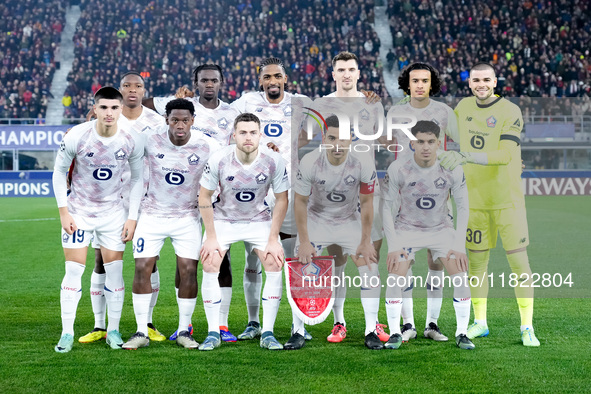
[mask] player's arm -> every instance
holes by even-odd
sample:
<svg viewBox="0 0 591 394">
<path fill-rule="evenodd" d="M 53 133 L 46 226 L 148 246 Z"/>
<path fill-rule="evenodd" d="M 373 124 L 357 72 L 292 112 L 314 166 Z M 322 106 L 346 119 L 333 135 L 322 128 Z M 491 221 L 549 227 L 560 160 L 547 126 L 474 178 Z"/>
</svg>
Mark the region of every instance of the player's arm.
<svg viewBox="0 0 591 394">
<path fill-rule="evenodd" d="M 143 193 L 143 168 L 144 146 L 144 135 L 135 134 L 135 138 L 136 144 L 129 158 L 130 172 L 131 172 L 130 181 L 129 211 L 127 221 L 125 222 L 121 237 L 123 242 L 127 242 L 132 240 L 137 222 L 140 204 Z"/>
<path fill-rule="evenodd" d="M 361 241 L 356 251 L 356 257 L 363 257 L 365 262 L 368 266 L 372 263 L 377 263 L 377 258 L 375 249 L 371 241 L 371 232 L 374 214 L 373 213 L 374 208 L 373 205 L 373 195 L 374 185 L 372 184 L 361 183 L 359 198 L 360 202 L 362 233 Z"/>
<path fill-rule="evenodd" d="M 152 110 L 156 111 L 156 109 L 154 105 L 154 98 L 152 97 L 148 97 L 150 98 L 143 98 L 142 101 L 142 105 Z"/>
<path fill-rule="evenodd" d="M 447 123 L 447 127 L 444 133 L 449 137 L 455 142 L 459 144 L 460 142 L 460 138 L 458 122 L 457 116 L 455 112 L 449 107 L 447 107 L 448 113 Z"/>
<path fill-rule="evenodd" d="M 299 240 L 299 244 L 297 257 L 303 264 L 307 264 L 311 262 L 312 257 L 315 257 L 317 254 L 315 249 L 310 242 L 307 224 L 308 220 L 307 214 L 308 212 L 307 208 L 309 196 L 300 194 L 296 192 L 294 199 L 294 211 L 297 230 Z"/>
<path fill-rule="evenodd" d="M 72 162 L 75 157 L 76 147 L 76 142 L 74 137 L 69 133 L 63 137 L 55 162 L 52 178 L 52 182 L 60 217 L 60 221 L 63 229 L 70 235 L 77 230 L 77 226 L 69 212 L 67 206 L 67 174 Z"/>
<path fill-rule="evenodd" d="M 207 238 L 204 242 L 201 251 L 200 258 L 203 262 L 215 253 L 219 253 L 221 255 L 222 251 L 217 240 L 214 224 L 214 219 L 212 197 L 215 190 L 211 190 L 201 184 L 198 201 L 198 206 L 203 222 Z"/>
<path fill-rule="evenodd" d="M 398 242 L 398 237 L 395 228 L 394 220 L 400 208 L 401 200 L 397 177 L 396 176 L 397 170 L 392 167 L 395 163 L 393 163 L 389 168 L 387 172 L 388 179 L 385 180 L 382 192 L 382 198 L 383 202 L 382 213 L 383 226 L 388 246 L 388 253 L 387 260 L 388 270 L 392 271 L 397 268 L 398 262 L 401 255 L 408 257 L 407 253 L 402 249 L 402 245 Z"/>
<path fill-rule="evenodd" d="M 288 191 L 284 191 L 279 193 L 274 193 L 276 201 L 273 210 L 270 235 L 263 255 L 271 254 L 276 264 L 280 267 L 282 267 L 284 256 L 283 248 L 279 240 L 279 233 L 287 211 L 288 205 Z"/>
<path fill-rule="evenodd" d="M 454 234 L 454 242 L 447 256 L 447 260 L 454 255 L 459 271 L 466 271 L 468 267 L 468 261 L 465 249 L 465 240 L 469 215 L 469 205 L 468 192 L 465 177 L 462 168 L 459 167 L 453 170 L 453 178 L 454 182 L 452 186 L 451 191 L 456 207 L 456 228 Z"/>
</svg>

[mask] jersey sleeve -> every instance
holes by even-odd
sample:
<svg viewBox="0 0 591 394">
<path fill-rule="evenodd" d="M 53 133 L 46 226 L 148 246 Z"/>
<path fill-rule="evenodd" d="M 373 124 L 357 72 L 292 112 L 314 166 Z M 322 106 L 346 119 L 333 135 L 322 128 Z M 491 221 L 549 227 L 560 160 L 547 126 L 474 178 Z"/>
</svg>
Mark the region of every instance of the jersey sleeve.
<svg viewBox="0 0 591 394">
<path fill-rule="evenodd" d="M 67 173 L 76 155 L 76 149 L 78 141 L 77 137 L 78 133 L 68 132 L 64 136 L 59 149 L 54 166 L 54 170 L 52 180 L 55 195 L 58 207 L 59 208 L 67 206 Z"/>
<path fill-rule="evenodd" d="M 167 103 L 175 99 L 175 96 L 169 96 L 165 97 L 154 97 L 153 100 L 154 107 L 157 113 L 164 116 L 166 114 L 166 110 L 165 108 Z"/>
<path fill-rule="evenodd" d="M 459 166 L 454 169 L 452 174 L 453 180 L 451 191 L 456 207 L 457 214 L 456 215 L 456 228 L 454 238 L 453 250 L 465 252 L 465 240 L 468 222 L 469 212 L 469 201 L 465 175 L 461 166 Z"/>
<path fill-rule="evenodd" d="M 382 199 L 389 201 L 393 201 L 399 198 L 398 174 L 399 166 L 395 160 L 388 168 L 385 175 L 384 180 L 381 185 Z"/>
<path fill-rule="evenodd" d="M 523 120 L 521 111 L 519 107 L 513 104 L 506 105 L 508 111 L 503 123 L 501 133 L 500 140 L 510 140 L 514 141 L 518 145 L 520 145 L 521 132 L 523 128 Z"/>
<path fill-rule="evenodd" d="M 219 184 L 219 158 L 222 157 L 218 154 L 213 154 L 215 155 L 211 156 L 204 168 L 200 183 L 201 186 L 209 190 L 214 191 L 216 190 Z"/>
<path fill-rule="evenodd" d="M 361 181 L 360 192 L 362 194 L 372 194 L 375 189 L 375 184 L 377 181 L 377 173 L 375 167 L 374 161 L 372 159 L 368 154 L 366 159 L 365 157 L 361 159 L 361 174 L 360 183 Z"/>
<path fill-rule="evenodd" d="M 232 108 L 233 108 L 239 112 L 237 113 L 245 113 L 246 111 L 246 104 L 247 102 L 246 95 L 244 95 L 239 98 L 230 104 Z"/>
<path fill-rule="evenodd" d="M 290 188 L 286 164 L 285 160 L 281 156 L 277 155 L 276 164 L 276 169 L 272 181 L 273 191 L 275 194 L 285 192 Z"/>
<path fill-rule="evenodd" d="M 312 160 L 312 154 L 307 154 L 302 160 L 298 169 L 294 186 L 294 191 L 299 194 L 305 196 L 310 196 L 312 189 L 312 169 L 314 160 Z"/>
</svg>

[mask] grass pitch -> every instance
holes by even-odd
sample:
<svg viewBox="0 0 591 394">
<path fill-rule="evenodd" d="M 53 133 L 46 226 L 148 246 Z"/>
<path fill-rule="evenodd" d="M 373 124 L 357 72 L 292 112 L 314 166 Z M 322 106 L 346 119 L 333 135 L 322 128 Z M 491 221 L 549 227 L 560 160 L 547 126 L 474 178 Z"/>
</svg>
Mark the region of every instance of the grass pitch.
<svg viewBox="0 0 591 394">
<path fill-rule="evenodd" d="M 425 289 L 415 289 L 415 316 L 419 337 L 396 351 L 368 351 L 363 344 L 364 319 L 359 299 L 351 298 L 345 304 L 349 336 L 340 344 L 330 344 L 325 339 L 332 327 L 332 316 L 321 324 L 307 328 L 314 337 L 300 352 L 271 352 L 259 348 L 258 340 L 226 344 L 212 352 L 188 351 L 171 342 L 151 343 L 149 347 L 135 351 L 112 351 L 103 342 L 83 345 L 76 342 L 71 353 L 59 354 L 53 351 L 61 332 L 59 288 L 64 272 L 63 255 L 60 243 L 60 226 L 54 200 L 49 198 L 0 198 L 0 327 L 3 339 L 0 343 L 0 392 L 178 392 L 182 391 L 229 392 L 319 391 L 323 392 L 436 391 L 487 392 L 587 391 L 591 367 L 589 352 L 591 345 L 589 285 L 588 251 L 589 219 L 589 197 L 531 197 L 527 199 L 531 243 L 528 249 L 533 271 L 541 273 L 572 273 L 573 285 L 538 289 L 535 304 L 534 323 L 541 348 L 525 348 L 520 344 L 518 310 L 510 288 L 500 289 L 489 301 L 489 337 L 475 340 L 476 349 L 470 352 L 457 349 L 452 342 L 438 343 L 421 338 L 426 306 Z M 176 330 L 178 313 L 174 293 L 174 260 L 171 246 L 167 242 L 160 261 L 161 291 L 154 313 L 154 323 L 166 336 Z M 229 324 L 234 335 L 240 333 L 247 322 L 242 289 L 243 248 L 233 247 L 232 257 L 235 282 Z M 83 295 L 79 305 L 75 327 L 76 339 L 92 329 L 94 321 L 88 291 L 93 258 L 89 254 L 89 263 L 83 277 Z M 131 297 L 133 262 L 129 249 L 125 259 L 124 274 L 127 287 L 121 330 L 125 340 L 136 331 Z M 275 327 L 276 336 L 284 343 L 290 337 L 291 311 L 284 296 Z M 452 339 L 455 331 L 455 319 L 451 298 L 443 302 L 439 326 Z M 196 340 L 202 342 L 207 330 L 202 304 L 199 297 L 193 320 Z M 491 268 L 496 274 L 509 273 L 504 253 L 498 248 L 491 254 Z M 425 255 L 419 255 L 414 272 L 421 275 L 426 273 Z M 386 323 L 385 309 L 381 305 L 380 321 Z M 346 274 L 355 275 L 354 268 L 350 262 Z"/>
</svg>

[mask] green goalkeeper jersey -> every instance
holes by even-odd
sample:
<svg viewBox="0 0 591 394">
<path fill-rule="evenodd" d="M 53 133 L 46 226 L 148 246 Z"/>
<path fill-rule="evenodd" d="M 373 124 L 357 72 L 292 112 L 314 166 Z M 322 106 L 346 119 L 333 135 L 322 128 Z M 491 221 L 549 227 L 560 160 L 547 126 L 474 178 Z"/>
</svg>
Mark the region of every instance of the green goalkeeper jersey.
<svg viewBox="0 0 591 394">
<path fill-rule="evenodd" d="M 523 120 L 520 108 L 506 99 L 498 97 L 490 104 L 480 105 L 475 97 L 468 97 L 460 101 L 455 110 L 457 115 L 460 135 L 460 150 L 464 152 L 483 152 L 488 153 L 489 165 L 468 164 L 464 165 L 464 169 L 469 195 L 470 209 L 497 209 L 524 206 L 524 197 L 521 185 L 521 161 L 520 134 L 523 127 Z"/>
</svg>

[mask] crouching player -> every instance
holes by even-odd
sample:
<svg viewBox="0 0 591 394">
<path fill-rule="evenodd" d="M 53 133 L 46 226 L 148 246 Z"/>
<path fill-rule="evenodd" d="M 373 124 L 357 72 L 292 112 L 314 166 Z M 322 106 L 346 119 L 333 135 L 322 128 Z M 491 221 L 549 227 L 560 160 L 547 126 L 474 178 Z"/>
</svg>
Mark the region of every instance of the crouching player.
<svg viewBox="0 0 591 394">
<path fill-rule="evenodd" d="M 197 268 L 199 251 L 201 246 L 201 227 L 199 213 L 197 209 L 197 193 L 203 169 L 211 154 L 220 148 L 217 142 L 204 134 L 191 132 L 194 114 L 194 106 L 190 101 L 183 99 L 175 99 L 166 104 L 166 125 L 145 132 L 145 154 L 149 167 L 149 186 L 146 198 L 142 201 L 140 217 L 133 241 L 135 264 L 135 273 L 133 285 L 133 303 L 137 326 L 137 331 L 122 347 L 130 350 L 149 345 L 148 320 L 152 290 L 150 278 L 155 263 L 166 238 L 170 236 L 175 251 L 180 280 L 178 297 L 179 319 L 178 334 L 176 340 L 178 345 L 187 348 L 196 348 L 200 345 L 195 341 L 187 330 L 196 304 L 197 290 Z"/>
<path fill-rule="evenodd" d="M 452 171 L 445 170 L 437 161 L 437 150 L 440 144 L 439 137 L 440 127 L 432 121 L 419 121 L 410 131 L 418 140 L 412 141 L 414 156 L 407 160 L 400 160 L 392 163 L 388 169 L 383 191 L 384 205 L 383 217 L 389 252 L 387 260 L 389 273 L 386 295 L 386 309 L 391 336 L 384 346 L 390 349 L 398 349 L 402 342 L 399 323 L 402 301 L 402 289 L 406 287 L 405 277 L 410 265 L 414 262 L 415 253 L 426 247 L 432 251 L 434 260 L 439 260 L 447 270 L 454 288 L 453 302 L 457 320 L 456 345 L 463 349 L 473 349 L 474 345 L 466 335 L 470 312 L 470 292 L 467 274 L 467 257 L 465 253 L 465 236 L 469 212 L 467 188 L 463 171 L 458 171 L 459 167 Z M 448 215 L 447 200 L 451 190 L 457 209 L 457 222 L 455 231 L 452 222 Z"/>
<path fill-rule="evenodd" d="M 295 184 L 295 213 L 298 232 L 297 245 L 297 256 L 304 265 L 310 263 L 312 258 L 326 248 L 329 254 L 335 255 L 335 270 L 340 280 L 340 284 L 335 290 L 335 302 L 333 308 L 335 323 L 332 334 L 327 338 L 331 342 L 341 342 L 346 332 L 343 309 L 346 289 L 343 275 L 348 255 L 358 268 L 360 274 L 365 282 L 361 289 L 361 301 L 364 309 L 366 322 L 365 335 L 365 345 L 371 349 L 382 349 L 383 345 L 376 333 L 376 324 L 379 305 L 380 290 L 376 252 L 371 241 L 371 234 L 373 215 L 373 192 L 377 178 L 373 157 L 365 153 L 361 154 L 348 153 L 351 143 L 351 137 L 341 140 L 339 136 L 339 124 L 337 116 L 332 115 L 326 119 L 327 128 L 320 151 L 316 150 L 308 154 L 302 159 Z M 287 350 L 301 349 L 304 345 L 304 322 L 293 313 L 293 325 L 292 336 L 285 346 Z M 359 201 L 361 214 L 357 211 Z"/>
<path fill-rule="evenodd" d="M 210 333 L 199 349 L 209 350 L 220 346 L 219 317 L 221 294 L 218 279 L 222 260 L 231 244 L 241 241 L 247 242 L 254 246 L 254 250 L 263 264 L 266 276 L 262 297 L 263 313 L 263 322 L 260 346 L 272 350 L 280 350 L 284 348 L 273 335 L 273 329 L 282 294 L 282 270 L 284 259 L 284 253 L 279 238 L 279 232 L 287 210 L 289 184 L 285 161 L 279 154 L 259 145 L 261 138 L 259 118 L 252 113 L 242 113 L 234 120 L 234 138 L 237 144 L 228 146 L 213 154 L 206 166 L 200 183 L 199 206 L 205 229 L 205 238 L 201 252 L 203 268 L 202 296 Z M 264 200 L 271 185 L 276 199 L 272 217 L 269 208 L 265 205 Z M 215 212 L 210 199 L 219 185 L 220 189 L 220 201 L 215 204 Z"/>
</svg>

